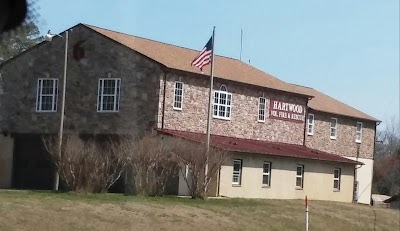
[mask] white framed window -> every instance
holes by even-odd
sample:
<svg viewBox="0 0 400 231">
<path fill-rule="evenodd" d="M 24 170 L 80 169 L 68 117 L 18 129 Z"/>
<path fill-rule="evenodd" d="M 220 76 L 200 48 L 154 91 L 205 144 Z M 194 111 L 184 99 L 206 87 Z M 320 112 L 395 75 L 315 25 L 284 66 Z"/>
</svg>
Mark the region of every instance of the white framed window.
<svg viewBox="0 0 400 231">
<path fill-rule="evenodd" d="M 361 122 L 357 122 L 356 127 L 356 136 L 355 140 L 357 143 L 361 143 L 362 137 L 362 131 L 363 123 Z"/>
<path fill-rule="evenodd" d="M 36 112 L 55 112 L 57 111 L 57 107 L 58 85 L 58 79 L 52 78 L 38 78 L 37 91 Z"/>
<path fill-rule="evenodd" d="M 231 117 L 231 112 L 232 94 L 227 92 L 226 86 L 222 85 L 219 91 L 214 91 L 213 115 L 213 118 L 227 119 L 228 121 Z"/>
<path fill-rule="evenodd" d="M 310 113 L 308 114 L 307 125 L 307 134 L 309 135 L 313 135 L 314 127 L 314 114 Z"/>
<path fill-rule="evenodd" d="M 259 98 L 258 115 L 258 122 L 265 122 L 265 118 L 266 104 L 266 98 L 262 97 Z"/>
<path fill-rule="evenodd" d="M 233 173 L 232 184 L 235 185 L 241 185 L 241 180 L 242 164 L 242 160 L 240 159 L 234 159 L 233 162 Z"/>
<path fill-rule="evenodd" d="M 177 81 L 175 81 L 174 86 L 174 96 L 173 109 L 178 110 L 182 110 L 183 94 L 183 82 Z"/>
<path fill-rule="evenodd" d="M 340 187 L 341 175 L 341 169 L 339 168 L 335 168 L 334 171 L 334 182 L 333 187 L 335 191 L 340 191 Z"/>
<path fill-rule="evenodd" d="M 99 81 L 98 90 L 98 94 L 97 111 L 100 112 L 119 112 L 120 91 L 121 79 L 117 78 L 100 78 Z"/>
<path fill-rule="evenodd" d="M 271 176 L 271 162 L 264 161 L 263 166 L 263 178 L 262 182 L 263 186 L 270 186 Z"/>
<path fill-rule="evenodd" d="M 332 139 L 336 139 L 337 135 L 337 118 L 331 118 L 330 131 L 330 138 Z"/>
<path fill-rule="evenodd" d="M 301 189 L 303 188 L 304 176 L 304 165 L 297 165 L 296 172 L 296 188 Z"/>
</svg>

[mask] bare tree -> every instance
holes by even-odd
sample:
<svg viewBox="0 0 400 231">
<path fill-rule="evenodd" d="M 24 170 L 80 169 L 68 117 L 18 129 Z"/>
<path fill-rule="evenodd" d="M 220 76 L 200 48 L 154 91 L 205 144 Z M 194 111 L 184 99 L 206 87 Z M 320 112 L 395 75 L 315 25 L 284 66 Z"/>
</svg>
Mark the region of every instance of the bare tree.
<svg viewBox="0 0 400 231">
<path fill-rule="evenodd" d="M 178 165 L 176 159 L 166 147 L 160 137 L 156 136 L 144 136 L 143 138 L 126 140 L 122 143 L 123 149 L 130 151 L 131 161 L 130 163 L 133 169 L 133 183 L 135 188 L 135 192 L 141 194 L 155 196 L 163 195 L 165 192 L 167 182 L 171 175 L 176 173 Z"/>
<path fill-rule="evenodd" d="M 53 162 L 59 174 L 66 191 L 92 192 L 96 193 L 105 192 L 119 179 L 127 164 L 130 157 L 120 145 L 121 141 L 118 139 L 110 139 L 102 143 L 96 142 L 93 138 L 85 141 L 76 136 L 65 136 L 62 146 L 61 156 L 58 155 L 58 145 L 57 138 L 49 137 L 43 138 L 43 142 L 46 149 L 50 155 Z"/>
<path fill-rule="evenodd" d="M 215 179 L 222 165 L 229 156 L 229 152 L 227 151 L 211 147 L 210 148 L 207 155 L 207 148 L 205 144 L 193 142 L 185 140 L 175 139 L 175 147 L 172 151 L 179 161 L 180 171 L 186 183 L 192 198 L 206 198 L 210 182 Z M 206 164 L 209 170 L 205 173 Z M 188 175 L 187 173 L 188 168 Z"/>
<path fill-rule="evenodd" d="M 373 189 L 376 193 L 391 195 L 395 194 L 400 192 L 400 131 L 399 122 L 393 118 L 388 122 L 387 122 L 384 130 L 378 132 L 377 137 L 376 152 L 374 166 Z"/>
</svg>

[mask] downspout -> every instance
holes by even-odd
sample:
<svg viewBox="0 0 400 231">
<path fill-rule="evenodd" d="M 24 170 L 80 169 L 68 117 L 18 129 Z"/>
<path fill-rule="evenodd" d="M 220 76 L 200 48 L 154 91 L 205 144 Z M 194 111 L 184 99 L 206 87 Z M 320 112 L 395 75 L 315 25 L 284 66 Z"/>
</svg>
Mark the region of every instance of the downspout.
<svg viewBox="0 0 400 231">
<path fill-rule="evenodd" d="M 163 95 L 162 112 L 162 120 L 161 129 L 164 130 L 164 126 L 165 112 L 166 91 L 166 79 L 168 72 L 169 71 L 165 71 L 164 73 L 163 80 Z"/>
<path fill-rule="evenodd" d="M 303 133 L 303 146 L 306 147 L 306 134 L 307 130 L 308 114 L 309 111 L 308 102 L 311 98 L 308 98 L 306 104 L 307 111 L 306 109 L 305 114 L 304 126 Z M 314 120 L 315 122 L 315 117 Z"/>
</svg>

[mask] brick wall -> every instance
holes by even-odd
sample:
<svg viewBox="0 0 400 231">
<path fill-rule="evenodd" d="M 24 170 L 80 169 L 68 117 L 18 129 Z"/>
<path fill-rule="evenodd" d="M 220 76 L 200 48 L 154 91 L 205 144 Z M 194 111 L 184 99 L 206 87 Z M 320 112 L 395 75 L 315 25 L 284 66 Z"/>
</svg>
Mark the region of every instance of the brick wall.
<svg viewBox="0 0 400 231">
<path fill-rule="evenodd" d="M 306 146 L 312 148 L 322 150 L 331 153 L 349 157 L 356 157 L 358 147 L 359 145 L 359 158 L 373 159 L 374 148 L 375 122 L 369 122 L 347 117 L 333 115 L 320 112 L 311 111 L 315 117 L 314 135 L 306 135 Z M 330 123 L 332 117 L 337 118 L 337 135 L 336 139 L 330 139 Z M 360 144 L 355 142 L 356 126 L 357 122 L 363 122 L 362 135 L 362 140 Z"/>
<path fill-rule="evenodd" d="M 77 26 L 69 34 L 69 40 L 67 82 L 64 132 L 93 133 L 100 134 L 104 133 L 133 134 L 157 126 L 157 116 L 159 93 L 159 80 L 163 72 L 158 64 L 139 54 L 82 26 Z M 64 40 L 55 36 L 52 42 L 45 42 L 24 53 L 2 67 L 0 71 L 3 91 L 1 91 L 0 122 L 1 129 L 16 133 L 58 133 L 61 104 L 62 81 L 64 62 Z M 119 112 L 108 113 L 104 112 L 97 112 L 98 78 L 121 78 L 120 107 Z M 53 113 L 36 113 L 37 78 L 59 78 L 58 111 Z M 81 46 L 85 52 L 85 58 L 78 61 L 73 58 L 73 47 L 80 40 L 84 40 Z"/>
<path fill-rule="evenodd" d="M 213 134 L 237 137 L 241 138 L 263 140 L 296 144 L 303 144 L 304 134 L 304 122 L 299 123 L 268 118 L 269 102 L 270 98 L 287 102 L 305 105 L 307 99 L 294 95 L 251 86 L 218 79 L 214 79 L 214 89 L 218 91 L 222 84 L 226 85 L 228 92 L 232 94 L 232 111 L 230 120 L 212 119 L 211 132 Z M 162 88 L 166 83 L 164 118 L 164 129 L 170 129 L 202 133 L 206 132 L 208 106 L 208 96 L 209 78 L 204 76 L 169 73 L 166 78 L 166 81 L 160 80 Z M 180 111 L 173 109 L 174 81 L 181 81 L 184 83 L 183 102 L 183 109 Z M 263 96 L 267 99 L 266 118 L 266 122 L 258 122 L 258 107 L 259 97 Z M 160 119 L 162 116 L 162 94 L 160 94 L 159 115 Z M 159 121 L 158 127 L 162 126 Z"/>
</svg>

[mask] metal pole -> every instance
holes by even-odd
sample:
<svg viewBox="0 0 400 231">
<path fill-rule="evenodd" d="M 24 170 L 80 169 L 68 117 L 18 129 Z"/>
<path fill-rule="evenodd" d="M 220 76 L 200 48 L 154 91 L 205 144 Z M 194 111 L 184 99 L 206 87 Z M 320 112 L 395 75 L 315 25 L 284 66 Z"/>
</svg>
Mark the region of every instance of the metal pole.
<svg viewBox="0 0 400 231">
<path fill-rule="evenodd" d="M 212 49 L 211 68 L 210 80 L 209 97 L 208 111 L 207 128 L 207 138 L 206 142 L 207 148 L 206 158 L 205 175 L 205 176 L 204 180 L 206 184 L 207 179 L 208 169 L 209 154 L 210 144 L 210 131 L 211 123 L 212 107 L 212 103 L 213 95 L 212 97 L 213 89 L 214 67 L 214 55 L 215 43 L 214 45 L 215 37 L 215 26 L 213 27 L 212 44 Z M 207 192 L 207 188 L 205 184 L 205 193 Z"/>
<path fill-rule="evenodd" d="M 308 231 L 309 229 L 309 221 L 308 206 L 308 199 L 306 195 L 305 199 L 306 209 L 306 229 L 304 230 Z"/>
<path fill-rule="evenodd" d="M 66 78 L 67 72 L 68 42 L 69 35 L 68 34 L 68 29 L 65 33 L 65 42 L 64 63 L 63 84 L 62 96 L 61 109 L 60 114 L 60 124 L 58 142 L 59 140 L 58 147 L 58 158 L 61 158 L 62 152 L 63 131 L 64 121 L 65 100 L 66 88 Z M 57 191 L 59 190 L 59 175 L 56 168 L 55 174 L 54 185 L 54 190 Z"/>
</svg>

